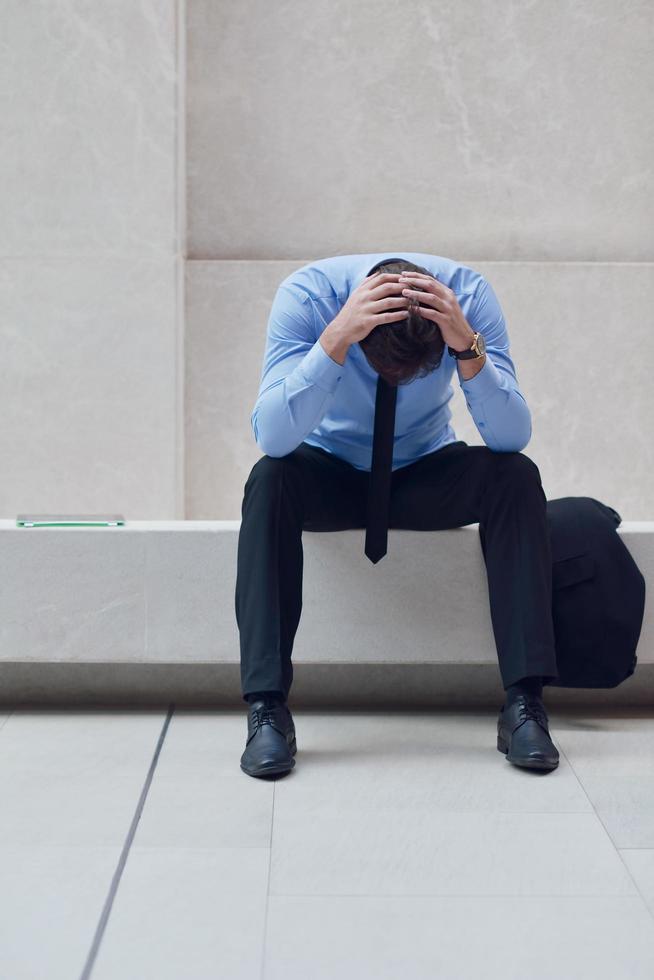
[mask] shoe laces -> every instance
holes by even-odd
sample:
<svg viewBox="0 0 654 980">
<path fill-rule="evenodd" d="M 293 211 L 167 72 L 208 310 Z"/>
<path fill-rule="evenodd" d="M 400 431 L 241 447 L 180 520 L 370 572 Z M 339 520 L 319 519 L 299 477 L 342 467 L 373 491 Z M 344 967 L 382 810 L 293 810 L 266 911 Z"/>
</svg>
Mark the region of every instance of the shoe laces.
<svg viewBox="0 0 654 980">
<path fill-rule="evenodd" d="M 547 716 L 542 703 L 539 699 L 531 697 L 527 697 L 519 701 L 519 708 L 520 720 L 524 721 L 530 718 L 536 721 L 543 726 L 547 727 Z"/>
<path fill-rule="evenodd" d="M 254 708 L 252 712 L 254 724 L 258 727 L 264 724 L 273 724 L 276 719 L 276 713 L 277 705 L 273 703 L 267 703 L 257 708 Z"/>
</svg>

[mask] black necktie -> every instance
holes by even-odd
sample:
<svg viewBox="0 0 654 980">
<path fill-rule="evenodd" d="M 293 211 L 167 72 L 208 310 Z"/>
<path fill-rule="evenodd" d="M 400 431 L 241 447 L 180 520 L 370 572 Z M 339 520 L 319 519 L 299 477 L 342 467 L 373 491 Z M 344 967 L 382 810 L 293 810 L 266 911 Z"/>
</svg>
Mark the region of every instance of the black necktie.
<svg viewBox="0 0 654 980">
<path fill-rule="evenodd" d="M 397 393 L 397 386 L 389 384 L 380 375 L 377 381 L 372 455 L 368 494 L 366 535 L 364 552 L 373 563 L 377 562 L 387 553 L 387 539 L 393 452 L 393 442 Z"/>
</svg>

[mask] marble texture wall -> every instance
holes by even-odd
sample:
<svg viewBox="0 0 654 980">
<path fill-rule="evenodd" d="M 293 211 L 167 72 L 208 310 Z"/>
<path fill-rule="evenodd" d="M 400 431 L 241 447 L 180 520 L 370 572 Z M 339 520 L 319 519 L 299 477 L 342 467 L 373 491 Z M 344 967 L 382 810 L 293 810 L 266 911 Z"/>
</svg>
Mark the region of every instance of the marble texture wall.
<svg viewBox="0 0 654 980">
<path fill-rule="evenodd" d="M 0 389 L 0 452 L 4 463 L 0 494 L 0 514 L 11 517 L 20 511 L 123 511 L 128 519 L 183 516 L 181 347 L 183 267 L 178 148 L 181 121 L 177 110 L 183 35 L 182 11 L 176 0 L 116 0 L 8 1 L 2 4 L 3 54 L 0 64 L 3 128 L 0 191 L 0 354 L 3 368 Z"/>
<path fill-rule="evenodd" d="M 534 414 L 534 436 L 527 451 L 539 463 L 548 494 L 589 493 L 608 499 L 628 519 L 650 519 L 653 407 L 649 369 L 652 354 L 653 218 L 651 5 L 645 0 L 619 5 L 607 0 L 490 3 L 418 0 L 400 7 L 389 0 L 288 0 L 215 3 L 210 0 L 60 0 L 8 0 L 3 6 L 4 45 L 0 73 L 4 128 L 0 189 L 0 388 L 1 516 L 24 510 L 122 510 L 128 519 L 239 518 L 242 487 L 259 452 L 250 429 L 270 304 L 279 280 L 311 257 L 350 252 L 413 249 L 458 257 L 489 275 L 505 308 L 519 377 Z M 454 401 L 456 430 L 468 442 L 481 442 L 457 390 Z"/>
<path fill-rule="evenodd" d="M 650 50 L 654 15 L 649 0 L 550 0 L 546 3 L 421 0 L 400 5 L 390 0 L 277 0 L 245 0 L 237 5 L 189 0 L 187 21 L 188 237 L 186 352 L 186 445 L 187 517 L 238 519 L 244 481 L 260 453 L 250 427 L 270 306 L 276 286 L 287 273 L 315 257 L 360 252 L 416 250 L 451 256 L 488 275 L 504 307 L 520 382 L 533 412 L 533 437 L 525 451 L 539 464 L 548 497 L 585 493 L 608 501 L 630 520 L 654 518 L 652 493 L 654 404 L 650 376 L 653 347 L 654 116 L 649 107 L 654 71 Z M 455 386 L 453 422 L 458 435 L 474 445 L 482 441 Z"/>
<path fill-rule="evenodd" d="M 392 0 L 242 0 L 238 4 L 190 0 L 188 10 L 189 255 L 194 258 L 279 259 L 387 250 L 419 251 L 489 260 L 566 260 L 651 261 L 654 220 L 653 113 L 652 4 L 647 0 L 546 0 L 504 0 L 414 0 L 400 4 Z"/>
</svg>

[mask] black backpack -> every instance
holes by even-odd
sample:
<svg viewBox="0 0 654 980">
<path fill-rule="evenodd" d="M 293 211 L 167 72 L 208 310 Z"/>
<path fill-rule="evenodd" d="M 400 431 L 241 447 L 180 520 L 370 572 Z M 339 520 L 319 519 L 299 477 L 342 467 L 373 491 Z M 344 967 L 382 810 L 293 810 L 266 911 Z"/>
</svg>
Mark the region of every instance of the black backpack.
<svg viewBox="0 0 654 980">
<path fill-rule="evenodd" d="M 633 674 L 637 663 L 636 649 L 643 621 L 645 601 L 645 579 L 617 530 L 622 518 L 614 509 L 591 497 L 565 497 L 546 501 L 553 562 L 553 597 L 552 602 L 557 662 L 559 677 L 550 682 L 552 686 L 586 688 L 613 688 Z"/>
</svg>

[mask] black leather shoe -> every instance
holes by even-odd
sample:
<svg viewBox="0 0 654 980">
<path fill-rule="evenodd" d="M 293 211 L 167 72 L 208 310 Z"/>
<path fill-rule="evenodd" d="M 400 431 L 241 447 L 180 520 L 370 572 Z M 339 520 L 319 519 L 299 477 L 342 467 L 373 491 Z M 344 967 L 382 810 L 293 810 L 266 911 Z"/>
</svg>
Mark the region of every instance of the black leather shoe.
<svg viewBox="0 0 654 980">
<path fill-rule="evenodd" d="M 259 777 L 277 776 L 287 773 L 295 766 L 296 738 L 292 716 L 287 704 L 276 700 L 262 700 L 255 701 L 250 704 L 248 716 L 248 734 L 245 748 L 240 763 L 241 769 L 249 775 Z"/>
<path fill-rule="evenodd" d="M 505 703 L 500 710 L 497 726 L 497 749 L 505 754 L 508 761 L 516 765 L 533 769 L 548 770 L 556 768 L 559 762 L 559 754 L 549 735 L 548 719 L 542 698 L 520 694 L 510 706 Z"/>
</svg>

